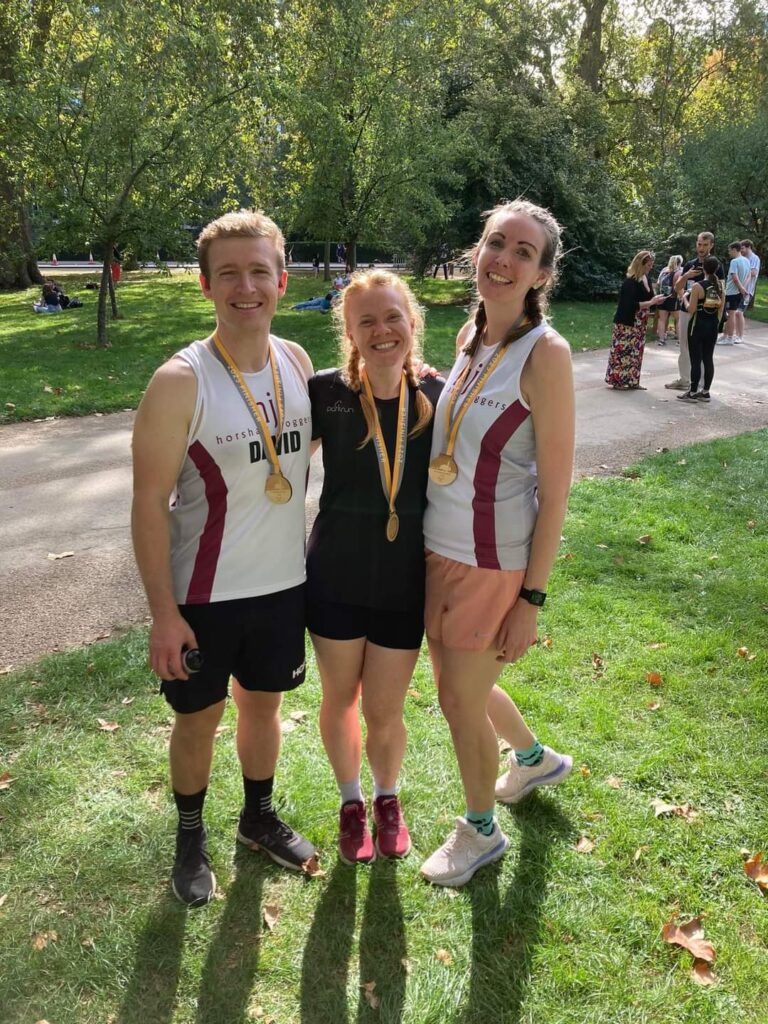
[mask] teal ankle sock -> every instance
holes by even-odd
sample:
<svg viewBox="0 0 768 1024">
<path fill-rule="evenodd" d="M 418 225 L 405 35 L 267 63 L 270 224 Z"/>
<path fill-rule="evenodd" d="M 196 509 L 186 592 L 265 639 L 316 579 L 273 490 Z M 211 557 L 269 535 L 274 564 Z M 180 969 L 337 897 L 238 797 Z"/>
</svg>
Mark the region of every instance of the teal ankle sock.
<svg viewBox="0 0 768 1024">
<path fill-rule="evenodd" d="M 536 738 L 529 748 L 523 749 L 515 749 L 514 753 L 518 765 L 529 767 L 537 765 L 542 761 L 544 754 L 544 748 Z"/>
<path fill-rule="evenodd" d="M 480 833 L 485 836 L 491 836 L 494 826 L 494 809 L 484 812 L 476 812 L 467 810 L 465 814 L 466 821 L 473 826 Z"/>
</svg>

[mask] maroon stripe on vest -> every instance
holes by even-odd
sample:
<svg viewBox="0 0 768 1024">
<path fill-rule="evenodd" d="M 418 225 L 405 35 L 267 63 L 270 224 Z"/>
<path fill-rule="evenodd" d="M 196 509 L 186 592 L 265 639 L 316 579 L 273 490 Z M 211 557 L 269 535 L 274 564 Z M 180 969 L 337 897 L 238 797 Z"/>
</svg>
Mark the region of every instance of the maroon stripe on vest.
<svg viewBox="0 0 768 1024">
<path fill-rule="evenodd" d="M 227 508 L 227 497 L 228 491 L 220 469 L 210 454 L 199 441 L 195 441 L 189 449 L 188 454 L 198 470 L 205 487 L 205 492 L 208 505 L 208 515 L 198 543 L 198 549 L 185 603 L 203 604 L 210 602 L 224 532 Z"/>
<path fill-rule="evenodd" d="M 474 476 L 473 525 L 475 555 L 478 567 L 500 569 L 496 543 L 495 518 L 495 491 L 500 467 L 502 450 L 519 427 L 531 413 L 518 399 L 500 415 L 483 437 Z"/>
</svg>

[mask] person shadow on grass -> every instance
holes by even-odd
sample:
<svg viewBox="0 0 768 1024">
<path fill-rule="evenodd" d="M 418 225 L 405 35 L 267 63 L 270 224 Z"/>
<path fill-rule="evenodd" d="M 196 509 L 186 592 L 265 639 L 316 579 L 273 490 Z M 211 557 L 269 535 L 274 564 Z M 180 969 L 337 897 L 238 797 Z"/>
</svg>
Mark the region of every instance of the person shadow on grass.
<svg viewBox="0 0 768 1024">
<path fill-rule="evenodd" d="M 553 800 L 538 795 L 509 810 L 512 819 L 503 831 L 520 830 L 520 840 L 515 875 L 505 894 L 499 894 L 499 870 L 481 872 L 465 890 L 472 907 L 473 933 L 470 983 L 466 1002 L 454 1019 L 454 1024 L 485 1024 L 493 1020 L 503 1020 L 505 1024 L 518 1024 L 521 1018 L 522 1003 L 529 985 L 532 959 L 540 937 L 542 910 L 547 896 L 549 864 L 554 844 L 573 835 L 573 827 Z"/>
<path fill-rule="evenodd" d="M 117 1020 L 117 1024 L 169 1024 L 173 1017 L 179 978 L 187 915 L 187 909 L 181 906 L 169 890 L 150 912 L 137 944 L 133 970 Z"/>
<path fill-rule="evenodd" d="M 326 890 L 317 907 L 304 952 L 301 983 L 301 1024 L 325 1024 L 349 1020 L 347 991 L 356 915 L 357 887 L 367 879 L 367 890 L 359 940 L 359 993 L 357 1009 L 358 1024 L 371 1021 L 394 1024 L 402 1020 L 406 985 L 406 948 L 404 920 L 397 888 L 397 861 L 380 859 L 367 868 L 359 871 L 338 861 L 331 874 Z M 365 986 L 375 982 L 367 997 Z"/>
</svg>

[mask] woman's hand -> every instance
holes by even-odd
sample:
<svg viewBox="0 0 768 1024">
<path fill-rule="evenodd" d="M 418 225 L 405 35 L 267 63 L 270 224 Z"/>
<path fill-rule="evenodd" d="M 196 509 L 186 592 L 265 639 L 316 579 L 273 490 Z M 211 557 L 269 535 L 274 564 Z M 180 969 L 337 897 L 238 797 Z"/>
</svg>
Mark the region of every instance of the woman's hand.
<svg viewBox="0 0 768 1024">
<path fill-rule="evenodd" d="M 496 638 L 495 645 L 497 652 L 496 660 L 500 662 L 513 663 L 523 656 L 531 646 L 535 645 L 537 638 L 537 624 L 538 608 L 522 598 L 518 598 L 515 604 L 507 615 Z"/>
</svg>

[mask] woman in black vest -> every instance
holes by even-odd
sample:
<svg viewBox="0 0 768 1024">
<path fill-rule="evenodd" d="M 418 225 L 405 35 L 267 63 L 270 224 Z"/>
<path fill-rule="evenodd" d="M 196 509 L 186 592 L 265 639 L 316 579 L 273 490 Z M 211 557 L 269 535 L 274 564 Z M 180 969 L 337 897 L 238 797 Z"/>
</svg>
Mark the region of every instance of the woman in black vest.
<svg viewBox="0 0 768 1024">
<path fill-rule="evenodd" d="M 696 282 L 691 289 L 688 310 L 691 315 L 688 327 L 688 341 L 691 364 L 690 389 L 676 397 L 684 401 L 710 401 L 710 388 L 714 373 L 713 356 L 725 300 L 725 288 L 717 273 L 720 264 L 716 258 L 709 256 L 702 261 L 702 268 L 706 276 L 702 282 Z M 702 362 L 704 367 L 704 385 L 702 390 L 698 391 Z M 684 281 L 700 273 L 696 268 L 683 275 Z"/>
</svg>

